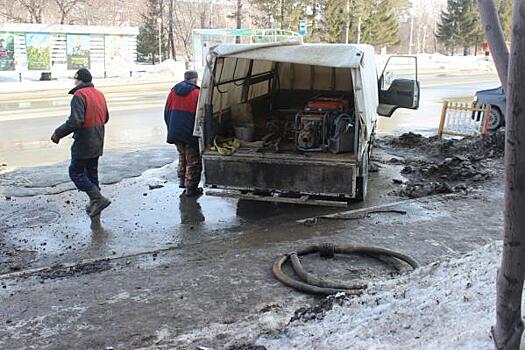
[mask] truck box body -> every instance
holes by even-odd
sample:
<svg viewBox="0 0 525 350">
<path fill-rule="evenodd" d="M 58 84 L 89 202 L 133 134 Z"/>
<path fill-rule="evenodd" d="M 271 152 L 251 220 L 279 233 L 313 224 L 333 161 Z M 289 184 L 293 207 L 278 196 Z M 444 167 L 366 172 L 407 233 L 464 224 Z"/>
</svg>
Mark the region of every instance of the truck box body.
<svg viewBox="0 0 525 350">
<path fill-rule="evenodd" d="M 280 43 L 269 45 L 221 45 L 211 50 L 203 77 L 194 133 L 200 140 L 206 187 L 238 191 L 242 194 L 262 194 L 276 197 L 308 199 L 318 197 L 348 200 L 366 194 L 366 182 L 369 154 L 372 147 L 377 120 L 378 99 L 378 81 L 373 47 L 366 45 L 349 45 Z M 232 154 L 222 155 L 218 152 L 220 140 L 234 136 L 237 127 L 248 124 L 254 131 L 254 140 L 246 140 Z"/>
</svg>

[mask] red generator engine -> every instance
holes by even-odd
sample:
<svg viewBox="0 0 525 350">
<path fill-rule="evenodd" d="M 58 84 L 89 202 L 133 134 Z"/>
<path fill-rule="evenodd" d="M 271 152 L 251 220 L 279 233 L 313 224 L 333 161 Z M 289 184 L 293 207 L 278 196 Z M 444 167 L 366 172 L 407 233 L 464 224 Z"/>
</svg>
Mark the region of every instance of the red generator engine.
<svg viewBox="0 0 525 350">
<path fill-rule="evenodd" d="M 316 152 L 324 152 L 329 151 L 333 153 L 341 153 L 353 151 L 354 145 L 354 126 L 351 106 L 350 101 L 342 97 L 338 98 L 318 96 L 312 99 L 307 102 L 302 112 L 297 114 L 295 120 L 296 142 L 296 148 L 301 151 Z"/>
<path fill-rule="evenodd" d="M 336 112 L 341 113 L 345 113 L 349 112 L 350 108 L 350 102 L 344 98 L 316 97 L 306 103 L 304 110 L 305 113 L 332 113 Z"/>
</svg>

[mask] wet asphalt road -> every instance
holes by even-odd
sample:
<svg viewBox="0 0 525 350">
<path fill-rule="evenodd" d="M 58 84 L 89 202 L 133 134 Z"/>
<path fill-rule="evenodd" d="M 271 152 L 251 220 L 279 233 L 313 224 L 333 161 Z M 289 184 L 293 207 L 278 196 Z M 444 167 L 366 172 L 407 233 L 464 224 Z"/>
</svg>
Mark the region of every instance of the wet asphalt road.
<svg viewBox="0 0 525 350">
<path fill-rule="evenodd" d="M 63 122 L 68 114 L 70 97 L 64 92 L 64 97 L 39 98 L 31 97 L 0 102 L 0 163 L 6 163 L 11 167 L 42 165 L 67 160 L 69 156 L 70 139 L 63 139 L 58 147 L 49 141 L 52 131 Z M 111 92 L 106 95 L 111 115 L 111 122 L 107 125 L 106 150 L 110 151 L 139 150 L 147 146 L 165 146 L 165 126 L 163 120 L 163 107 L 170 84 L 159 84 L 155 86 L 137 87 L 137 91 Z M 420 109 L 416 111 L 406 110 L 397 110 L 392 118 L 379 118 L 379 134 L 399 133 L 409 131 L 432 134 L 437 128 L 443 99 L 464 98 L 469 101 L 476 90 L 498 86 L 497 77 L 493 72 L 460 76 L 424 75 L 420 77 L 422 87 Z"/>
</svg>

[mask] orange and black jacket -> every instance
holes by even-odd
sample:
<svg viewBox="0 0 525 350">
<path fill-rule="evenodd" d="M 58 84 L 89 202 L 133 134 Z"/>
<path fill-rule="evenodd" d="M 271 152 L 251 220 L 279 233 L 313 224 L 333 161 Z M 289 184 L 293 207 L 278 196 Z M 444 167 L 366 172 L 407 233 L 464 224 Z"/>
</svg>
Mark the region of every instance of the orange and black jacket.
<svg viewBox="0 0 525 350">
<path fill-rule="evenodd" d="M 71 158 L 86 159 L 100 157 L 103 152 L 105 125 L 109 119 L 109 114 L 105 98 L 99 90 L 95 89 L 93 83 L 82 83 L 68 93 L 73 95 L 71 102 L 71 113 L 67 121 L 55 130 L 56 135 L 61 138 L 73 133 L 74 142 L 71 148 Z"/>
</svg>

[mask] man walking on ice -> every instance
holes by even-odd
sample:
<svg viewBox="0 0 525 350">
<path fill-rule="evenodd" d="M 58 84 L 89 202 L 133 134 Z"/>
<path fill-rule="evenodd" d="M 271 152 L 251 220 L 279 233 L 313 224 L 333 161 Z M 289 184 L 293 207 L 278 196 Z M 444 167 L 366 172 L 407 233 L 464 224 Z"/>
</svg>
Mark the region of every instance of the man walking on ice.
<svg viewBox="0 0 525 350">
<path fill-rule="evenodd" d="M 74 141 L 71 150 L 71 162 L 69 168 L 69 176 L 79 190 L 87 193 L 90 200 L 86 210 L 92 221 L 98 219 L 101 212 L 111 204 L 110 200 L 104 197 L 100 192 L 98 177 L 98 161 L 103 152 L 105 125 L 109 119 L 109 115 L 104 95 L 93 86 L 91 73 L 83 67 L 75 75 L 75 87 L 68 93 L 74 96 L 71 101 L 71 112 L 67 121 L 56 129 L 51 137 L 52 142 L 58 144 L 61 139 L 72 133 Z"/>
</svg>

